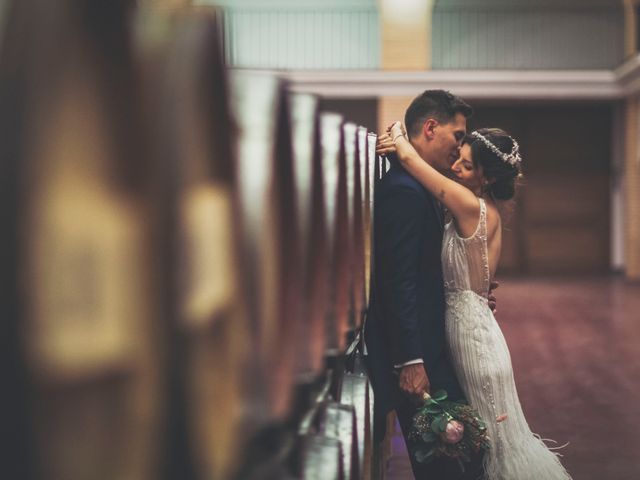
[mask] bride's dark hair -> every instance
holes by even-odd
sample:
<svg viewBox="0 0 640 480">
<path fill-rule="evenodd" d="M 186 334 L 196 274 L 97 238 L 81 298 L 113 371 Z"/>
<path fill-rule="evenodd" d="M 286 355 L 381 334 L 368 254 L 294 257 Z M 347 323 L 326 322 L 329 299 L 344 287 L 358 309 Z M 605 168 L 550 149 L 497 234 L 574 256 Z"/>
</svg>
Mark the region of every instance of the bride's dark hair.
<svg viewBox="0 0 640 480">
<path fill-rule="evenodd" d="M 497 200 L 510 200 L 515 196 L 517 179 L 521 176 L 521 166 L 519 161 L 514 165 L 504 160 L 480 139 L 470 134 L 466 136 L 464 142 L 471 146 L 472 160 L 475 167 L 481 166 L 483 170 L 483 175 L 490 183 L 486 190 Z M 508 155 L 512 152 L 514 141 L 511 136 L 503 130 L 496 128 L 484 128 L 476 131 L 488 140 L 501 152 Z"/>
</svg>

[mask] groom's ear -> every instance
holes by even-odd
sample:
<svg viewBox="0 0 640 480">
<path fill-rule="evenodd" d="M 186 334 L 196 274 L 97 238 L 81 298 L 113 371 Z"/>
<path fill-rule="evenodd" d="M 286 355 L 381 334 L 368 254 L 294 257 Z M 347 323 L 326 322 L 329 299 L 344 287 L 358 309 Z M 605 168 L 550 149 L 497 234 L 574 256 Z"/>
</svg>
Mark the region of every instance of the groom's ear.
<svg viewBox="0 0 640 480">
<path fill-rule="evenodd" d="M 435 136 L 435 128 L 439 125 L 438 121 L 432 118 L 428 118 L 423 125 L 423 133 L 428 140 L 433 140 Z"/>
</svg>

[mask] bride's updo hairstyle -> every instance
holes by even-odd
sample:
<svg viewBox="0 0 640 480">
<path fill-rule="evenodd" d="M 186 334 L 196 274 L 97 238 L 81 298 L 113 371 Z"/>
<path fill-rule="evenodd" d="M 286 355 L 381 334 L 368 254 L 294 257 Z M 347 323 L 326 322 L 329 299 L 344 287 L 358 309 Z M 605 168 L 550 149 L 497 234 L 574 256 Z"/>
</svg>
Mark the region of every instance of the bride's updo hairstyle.
<svg viewBox="0 0 640 480">
<path fill-rule="evenodd" d="M 486 189 L 496 200 L 509 200 L 514 197 L 516 190 L 516 183 L 521 174 L 521 160 L 518 144 L 503 130 L 496 128 L 482 128 L 466 136 L 464 143 L 470 145 L 474 167 L 482 166 L 484 177 L 490 182 Z"/>
</svg>

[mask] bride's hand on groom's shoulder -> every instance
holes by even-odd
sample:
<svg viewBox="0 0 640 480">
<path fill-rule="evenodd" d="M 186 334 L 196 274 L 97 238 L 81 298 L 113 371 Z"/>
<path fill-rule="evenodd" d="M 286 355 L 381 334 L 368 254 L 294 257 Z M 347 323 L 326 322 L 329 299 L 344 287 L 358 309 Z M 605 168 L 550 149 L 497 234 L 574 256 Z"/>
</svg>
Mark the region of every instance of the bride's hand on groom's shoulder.
<svg viewBox="0 0 640 480">
<path fill-rule="evenodd" d="M 376 149 L 376 154 L 384 156 L 397 153 L 395 142 L 398 137 L 406 137 L 406 131 L 402 122 L 396 121 L 388 127 L 385 133 L 381 133 L 377 138 Z"/>
<path fill-rule="evenodd" d="M 409 396 L 421 399 L 424 393 L 430 391 L 430 383 L 423 363 L 413 364 L 402 367 L 399 374 L 399 386 L 402 392 Z"/>
<path fill-rule="evenodd" d="M 391 135 L 388 133 L 384 133 L 377 136 L 376 150 L 376 154 L 379 155 L 385 156 L 396 152 L 396 148 L 393 142 Z"/>
</svg>

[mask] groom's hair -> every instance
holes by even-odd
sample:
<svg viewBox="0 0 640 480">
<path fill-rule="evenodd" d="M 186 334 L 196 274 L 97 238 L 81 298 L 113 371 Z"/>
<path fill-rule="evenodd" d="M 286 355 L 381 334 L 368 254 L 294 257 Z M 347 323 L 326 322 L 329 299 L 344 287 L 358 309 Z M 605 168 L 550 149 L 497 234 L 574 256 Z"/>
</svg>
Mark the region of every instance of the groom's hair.
<svg viewBox="0 0 640 480">
<path fill-rule="evenodd" d="M 425 121 L 430 118 L 434 118 L 441 123 L 448 123 L 452 121 L 457 113 L 461 113 L 467 118 L 472 115 L 473 109 L 463 100 L 447 91 L 443 90 L 426 90 L 414 99 L 406 110 L 404 123 L 410 137 L 418 135 Z"/>
</svg>

